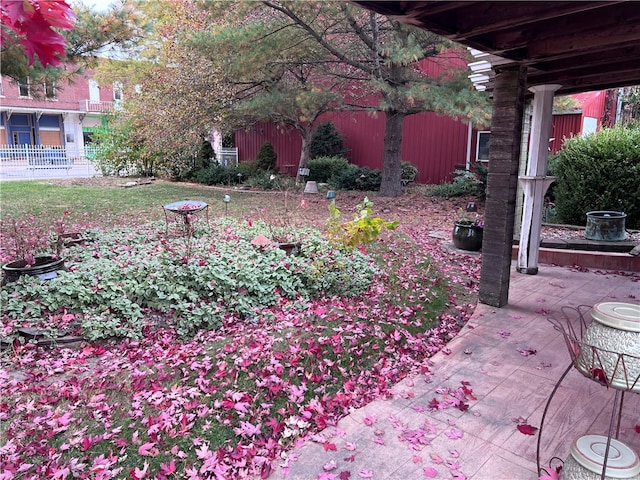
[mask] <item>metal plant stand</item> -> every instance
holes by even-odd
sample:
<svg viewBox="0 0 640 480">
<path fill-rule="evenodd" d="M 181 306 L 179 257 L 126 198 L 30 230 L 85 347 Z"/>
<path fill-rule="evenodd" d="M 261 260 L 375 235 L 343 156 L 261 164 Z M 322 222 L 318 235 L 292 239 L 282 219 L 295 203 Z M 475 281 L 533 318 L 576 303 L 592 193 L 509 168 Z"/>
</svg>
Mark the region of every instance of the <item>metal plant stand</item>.
<svg viewBox="0 0 640 480">
<path fill-rule="evenodd" d="M 576 307 L 562 306 L 560 318 L 549 318 L 555 329 L 562 333 L 571 358 L 570 363 L 555 385 L 548 399 L 543 412 L 537 441 L 536 462 L 540 473 L 540 450 L 544 424 L 547 413 L 552 400 L 560 385 L 572 368 L 576 368 L 583 376 L 604 386 L 613 388 L 615 392 L 601 476 L 602 480 L 606 479 L 606 470 L 612 436 L 618 439 L 625 392 L 640 393 L 640 356 L 618 351 L 594 345 L 585 342 L 585 334 L 590 327 L 591 322 L 586 320 L 587 314 L 591 312 L 594 307 L 583 305 Z M 625 332 L 620 330 L 621 334 L 637 335 L 635 332 Z M 640 343 L 640 332 L 637 332 L 638 339 Z M 633 337 L 629 337 L 633 343 Z"/>
</svg>

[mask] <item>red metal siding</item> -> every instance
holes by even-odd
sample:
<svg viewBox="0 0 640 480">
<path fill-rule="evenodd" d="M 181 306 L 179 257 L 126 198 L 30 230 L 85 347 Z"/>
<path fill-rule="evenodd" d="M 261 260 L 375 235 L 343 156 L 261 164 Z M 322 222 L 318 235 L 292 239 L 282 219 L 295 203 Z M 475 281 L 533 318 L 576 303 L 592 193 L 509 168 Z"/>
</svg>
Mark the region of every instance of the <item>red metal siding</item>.
<svg viewBox="0 0 640 480">
<path fill-rule="evenodd" d="M 281 172 L 293 173 L 297 171 L 301 149 L 301 139 L 299 133 L 295 130 L 291 128 L 282 127 L 272 123 L 258 123 L 252 128 L 236 132 L 235 137 L 235 145 L 238 149 L 238 157 L 240 161 L 249 160 L 255 160 L 260 149 L 265 142 L 269 142 L 273 145 L 275 153 L 277 154 L 277 166 Z M 294 167 L 285 167 L 288 165 L 294 165 Z"/>
<path fill-rule="evenodd" d="M 550 137 L 553 139 L 550 143 L 550 151 L 555 154 L 561 149 L 564 139 L 581 134 L 582 116 L 579 112 L 576 114 L 568 114 L 554 115 L 553 120 L 552 129 Z"/>
<path fill-rule="evenodd" d="M 604 110 L 606 92 L 604 89 L 603 91 L 587 92 L 571 96 L 581 103 L 582 116 L 597 118 L 599 122 L 598 126 L 600 127 L 601 120 Z"/>
<path fill-rule="evenodd" d="M 422 113 L 405 118 L 403 128 L 402 159 L 415 165 L 419 171 L 417 179 L 418 183 L 440 183 L 450 179 L 450 173 L 454 170 L 456 165 L 465 163 L 468 126 L 462 122 L 432 113 Z M 350 162 L 360 166 L 378 169 L 382 169 L 385 121 L 383 112 L 374 116 L 365 112 L 351 112 L 349 113 L 334 113 L 323 115 L 319 122 L 332 121 L 343 138 Z M 236 144 L 240 161 L 254 159 L 263 143 L 267 141 L 271 142 L 278 156 L 278 166 L 281 171 L 295 172 L 299 161 L 301 144 L 299 134 L 293 130 L 286 130 L 269 123 L 261 123 L 253 128 L 236 133 Z M 296 165 L 293 168 L 286 165 Z"/>
<path fill-rule="evenodd" d="M 436 184 L 451 180 L 451 173 L 457 165 L 466 163 L 466 157 L 468 130 L 468 125 L 458 120 L 432 113 L 423 113 L 405 118 L 404 126 L 402 156 L 403 160 L 413 163 L 419 170 L 417 181 L 421 183 Z"/>
</svg>

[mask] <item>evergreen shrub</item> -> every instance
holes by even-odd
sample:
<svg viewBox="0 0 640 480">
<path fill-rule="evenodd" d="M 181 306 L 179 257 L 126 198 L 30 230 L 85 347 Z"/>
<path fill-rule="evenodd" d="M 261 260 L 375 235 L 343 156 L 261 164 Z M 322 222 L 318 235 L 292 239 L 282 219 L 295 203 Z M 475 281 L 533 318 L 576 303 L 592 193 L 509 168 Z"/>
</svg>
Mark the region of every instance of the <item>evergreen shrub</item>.
<svg viewBox="0 0 640 480">
<path fill-rule="evenodd" d="M 482 198 L 486 195 L 486 184 L 487 168 L 479 164 L 474 170 L 456 170 L 452 173 L 454 177 L 453 182 L 448 182 L 437 185 L 428 185 L 424 193 L 428 196 L 439 196 L 447 198 L 458 196 L 473 195 Z"/>
<path fill-rule="evenodd" d="M 373 170 L 366 167 L 359 167 L 350 163 L 348 167 L 335 174 L 329 181 L 330 186 L 337 190 L 352 190 L 375 191 L 379 191 L 383 173 L 379 170 Z"/>
<path fill-rule="evenodd" d="M 343 144 L 343 139 L 340 133 L 335 128 L 334 124 L 331 122 L 325 122 L 318 125 L 312 137 L 310 148 L 310 158 L 313 159 L 323 157 L 345 157 L 347 152 L 347 151 Z"/>
<path fill-rule="evenodd" d="M 261 147 L 256 158 L 258 169 L 265 171 L 276 171 L 277 159 L 277 155 L 274 150 L 273 145 L 269 142 L 265 142 Z"/>
<path fill-rule="evenodd" d="M 332 157 L 321 157 L 312 159 L 308 161 L 307 166 L 310 169 L 309 180 L 314 181 L 326 183 L 335 175 L 349 166 L 348 159 L 341 157 L 336 156 Z"/>
<path fill-rule="evenodd" d="M 626 228 L 640 228 L 640 126 L 631 124 L 601 131 L 584 137 L 574 137 L 566 140 L 553 163 L 553 169 L 557 180 L 554 192 L 557 215 L 562 223 L 581 225 L 586 224 L 586 212 L 599 210 L 620 211 L 627 214 Z"/>
</svg>

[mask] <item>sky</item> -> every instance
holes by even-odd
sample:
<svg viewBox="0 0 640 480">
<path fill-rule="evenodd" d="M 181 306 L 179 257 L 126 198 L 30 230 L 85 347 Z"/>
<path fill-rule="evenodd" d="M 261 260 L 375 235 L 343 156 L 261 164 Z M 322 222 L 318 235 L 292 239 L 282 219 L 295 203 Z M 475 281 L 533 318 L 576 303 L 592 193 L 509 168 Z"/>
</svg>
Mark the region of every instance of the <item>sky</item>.
<svg viewBox="0 0 640 480">
<path fill-rule="evenodd" d="M 88 7 L 90 7 L 97 11 L 103 12 L 107 11 L 112 4 L 117 2 L 119 0 L 72 0 L 68 3 L 70 3 L 72 7 L 76 4 L 81 3 Z"/>
</svg>

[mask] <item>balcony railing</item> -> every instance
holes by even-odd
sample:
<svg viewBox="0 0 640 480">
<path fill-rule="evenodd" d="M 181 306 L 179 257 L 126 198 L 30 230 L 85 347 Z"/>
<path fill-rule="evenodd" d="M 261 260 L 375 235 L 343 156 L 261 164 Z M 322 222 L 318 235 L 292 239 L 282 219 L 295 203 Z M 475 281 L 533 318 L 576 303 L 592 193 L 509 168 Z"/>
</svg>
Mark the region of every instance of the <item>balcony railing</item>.
<svg viewBox="0 0 640 480">
<path fill-rule="evenodd" d="M 109 112 L 114 110 L 114 102 L 110 101 L 100 101 L 80 100 L 80 110 L 87 112 L 93 112 L 97 113 L 104 112 Z"/>
</svg>

